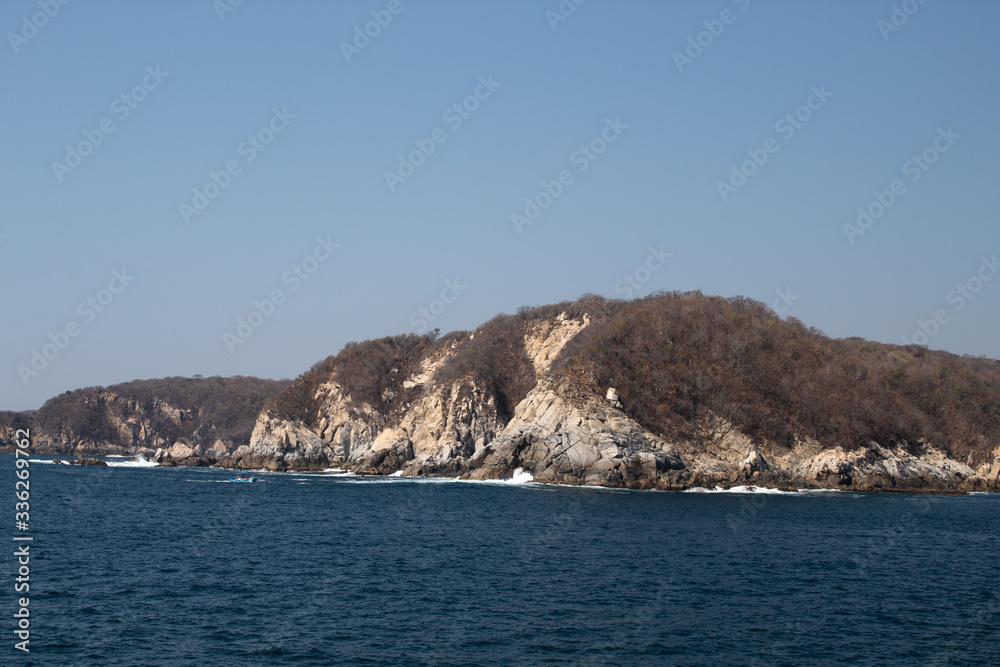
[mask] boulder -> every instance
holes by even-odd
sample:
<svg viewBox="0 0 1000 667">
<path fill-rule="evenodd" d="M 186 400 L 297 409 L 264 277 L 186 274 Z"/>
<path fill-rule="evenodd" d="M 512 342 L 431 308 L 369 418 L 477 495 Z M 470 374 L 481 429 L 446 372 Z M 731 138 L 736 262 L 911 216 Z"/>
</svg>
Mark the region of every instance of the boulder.
<svg viewBox="0 0 1000 667">
<path fill-rule="evenodd" d="M 107 466 L 107 463 L 101 459 L 93 458 L 78 457 L 78 459 L 76 462 L 77 465 L 92 466 Z"/>
<path fill-rule="evenodd" d="M 623 406 L 619 398 L 619 396 L 615 388 L 608 388 L 606 395 L 606 400 L 614 407 L 618 409 L 623 409 Z"/>
</svg>

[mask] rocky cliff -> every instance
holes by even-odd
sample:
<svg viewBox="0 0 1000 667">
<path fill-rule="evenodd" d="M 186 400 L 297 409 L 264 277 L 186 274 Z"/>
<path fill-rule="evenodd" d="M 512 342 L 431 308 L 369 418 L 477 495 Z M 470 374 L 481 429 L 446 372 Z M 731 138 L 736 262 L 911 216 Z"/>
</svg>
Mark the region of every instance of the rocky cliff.
<svg viewBox="0 0 1000 667">
<path fill-rule="evenodd" d="M 477 330 L 437 339 L 413 336 L 369 342 L 353 353 L 368 360 L 364 370 L 334 356 L 298 380 L 299 402 L 292 407 L 278 399 L 260 413 L 249 443 L 217 461 L 226 466 L 281 470 L 339 468 L 362 473 L 502 479 L 523 471 L 539 482 L 651 489 L 748 485 L 795 488 L 948 492 L 997 489 L 1000 466 L 996 418 L 1000 413 L 995 392 L 1000 382 L 993 362 L 856 341 L 832 341 L 798 323 L 782 321 L 755 304 L 713 302 L 731 322 L 707 320 L 707 331 L 670 332 L 664 321 L 629 332 L 622 326 L 621 307 L 592 299 L 497 319 Z M 751 323 L 733 313 L 749 309 L 753 319 L 764 319 L 773 353 L 781 355 L 785 334 L 807 347 L 829 347 L 809 359 L 805 350 L 789 351 L 806 370 L 778 361 L 776 384 L 790 384 L 791 391 L 818 392 L 849 411 L 841 424 L 827 415 L 810 415 L 780 396 L 764 409 L 792 427 L 781 431 L 738 401 L 768 402 L 764 371 L 729 386 L 715 377 L 741 373 L 740 364 L 723 356 L 715 368 L 704 368 L 705 358 L 691 359 L 675 373 L 695 376 L 657 389 L 653 397 L 635 394 L 649 379 L 630 379 L 637 374 L 657 375 L 652 366 L 663 350 L 681 345 L 707 345 L 710 338 L 723 338 L 724 355 L 747 356 L 755 335 L 740 328 Z M 974 415 L 958 425 L 923 415 L 903 385 L 925 379 L 927 358 L 935 360 L 934 373 L 965 373 L 986 396 L 969 409 Z M 640 307 L 655 310 L 666 300 L 687 300 L 704 309 L 701 295 L 671 295 L 648 300 Z M 695 390 L 699 382 L 729 396 L 729 402 L 711 401 Z M 838 361 L 830 355 L 865 346 L 860 357 Z M 638 347 L 652 349 L 645 359 L 635 356 L 636 343 L 623 343 L 630 334 L 639 336 Z M 963 444 L 932 439 L 950 432 L 962 433 Z M 630 388 L 626 393 L 607 382 L 615 376 Z M 891 407 L 885 424 L 878 408 L 885 403 Z M 359 384 L 358 372 L 380 374 Z M 618 369 L 607 366 L 607 357 L 617 355 Z M 940 409 L 956 410 L 949 395 Z M 885 374 L 871 383 L 867 377 L 876 372 Z M 827 387 L 797 387 L 827 381 Z"/>
<path fill-rule="evenodd" d="M 65 393 L 48 401 L 40 410 L 23 413 L 0 413 L 0 446 L 9 450 L 13 428 L 31 427 L 33 448 L 36 453 L 85 457 L 102 454 L 151 455 L 158 449 L 172 449 L 180 456 L 187 447 L 196 457 L 205 454 L 218 459 L 248 442 L 256 416 L 267 399 L 290 386 L 290 382 L 241 377 L 231 378 L 210 378 L 168 378 L 160 380 L 138 381 L 107 387 L 94 387 Z"/>
<path fill-rule="evenodd" d="M 350 344 L 289 384 L 247 378 L 195 380 L 176 378 L 68 393 L 31 415 L 0 416 L 0 437 L 15 419 L 32 421 L 37 451 L 61 454 L 146 453 L 162 464 L 282 470 L 344 469 L 365 474 L 501 479 L 527 473 L 537 482 L 649 489 L 751 485 L 772 487 L 933 492 L 1000 490 L 1000 362 L 854 339 L 834 340 L 792 318 L 784 320 L 754 301 L 669 293 L 625 303 L 593 297 L 498 317 L 471 332 L 420 336 L 404 335 Z"/>
</svg>

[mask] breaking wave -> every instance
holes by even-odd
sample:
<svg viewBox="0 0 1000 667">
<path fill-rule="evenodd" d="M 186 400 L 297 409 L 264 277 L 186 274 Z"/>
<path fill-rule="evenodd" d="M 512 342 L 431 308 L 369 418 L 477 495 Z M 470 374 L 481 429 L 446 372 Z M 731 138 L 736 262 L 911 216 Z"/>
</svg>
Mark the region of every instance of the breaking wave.
<svg viewBox="0 0 1000 667">
<path fill-rule="evenodd" d="M 117 461 L 105 461 L 109 467 L 119 467 L 142 468 L 159 467 L 156 462 L 146 460 L 141 454 L 133 460 Z"/>
<path fill-rule="evenodd" d="M 736 486 L 726 489 L 717 486 L 713 488 L 697 487 L 685 489 L 683 493 L 693 493 L 716 494 L 720 493 L 727 494 L 749 494 L 772 495 L 797 495 L 798 491 L 786 491 L 764 487 L 750 486 Z"/>
</svg>

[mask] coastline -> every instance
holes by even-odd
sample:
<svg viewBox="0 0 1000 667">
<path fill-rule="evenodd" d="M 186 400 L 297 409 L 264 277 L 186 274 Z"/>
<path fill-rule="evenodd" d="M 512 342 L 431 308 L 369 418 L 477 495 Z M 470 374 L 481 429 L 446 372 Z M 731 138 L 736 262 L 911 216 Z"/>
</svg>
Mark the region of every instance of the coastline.
<svg viewBox="0 0 1000 667">
<path fill-rule="evenodd" d="M 783 484 L 779 486 L 769 486 L 759 483 L 721 481 L 713 486 L 686 485 L 654 486 L 617 486 L 582 483 L 576 484 L 538 480 L 526 472 L 515 469 L 510 478 L 476 479 L 459 475 L 405 475 L 400 471 L 389 473 L 351 470 L 345 467 L 308 467 L 277 470 L 264 467 L 236 467 L 220 464 L 200 465 L 175 463 L 171 465 L 158 464 L 141 456 L 112 454 L 95 456 L 101 460 L 118 459 L 106 463 L 109 468 L 153 469 L 158 468 L 212 469 L 229 472 L 248 472 L 267 475 L 299 475 L 361 479 L 397 480 L 414 482 L 487 484 L 505 486 L 521 486 L 525 485 L 611 491 L 675 493 L 712 495 L 762 495 L 801 496 L 831 494 L 879 494 L 953 496 L 990 495 L 1000 494 L 1000 487 L 982 489 L 905 488 L 837 488 L 828 486 Z M 82 467 L 75 463 L 69 464 L 63 455 L 31 453 L 31 463 L 56 464 L 60 461 L 64 464 Z"/>
</svg>

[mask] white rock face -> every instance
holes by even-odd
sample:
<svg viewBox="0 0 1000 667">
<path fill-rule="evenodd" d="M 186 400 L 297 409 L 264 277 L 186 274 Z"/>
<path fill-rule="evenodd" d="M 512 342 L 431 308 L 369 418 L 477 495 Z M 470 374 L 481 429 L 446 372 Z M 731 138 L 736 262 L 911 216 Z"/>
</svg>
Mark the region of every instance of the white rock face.
<svg viewBox="0 0 1000 667">
<path fill-rule="evenodd" d="M 435 372 L 446 362 L 453 351 L 447 348 L 443 348 L 435 355 L 423 360 L 420 371 L 403 382 L 404 389 L 408 389 L 425 384 L 433 378 Z"/>
<path fill-rule="evenodd" d="M 611 404 L 614 408 L 623 409 L 623 406 L 620 400 L 616 388 L 609 388 L 607 392 L 605 397 L 607 402 Z"/>
<path fill-rule="evenodd" d="M 300 422 L 290 422 L 261 414 L 252 433 L 250 444 L 240 447 L 232 454 L 232 458 L 245 467 L 266 467 L 274 469 L 311 467 L 316 462 L 329 461 L 333 452 L 331 447 L 321 439 L 319 435 Z"/>
<path fill-rule="evenodd" d="M 544 377 L 517 407 L 513 418 L 496 440 L 477 453 L 472 462 L 474 469 L 466 475 L 474 479 L 507 478 L 513 469 L 520 468 L 534 475 L 536 481 L 620 486 L 627 482 L 650 486 L 661 479 L 659 474 L 684 467 L 672 446 L 645 430 L 638 424 L 593 395 L 580 400 L 568 397 L 569 383 L 559 385 Z"/>
<path fill-rule="evenodd" d="M 580 320 L 568 319 L 565 313 L 561 313 L 553 322 L 544 321 L 535 326 L 534 330 L 525 335 L 524 343 L 526 351 L 537 372 L 542 373 L 548 370 L 552 363 L 568 342 L 590 323 L 590 318 L 586 315 Z"/>
<path fill-rule="evenodd" d="M 498 421 L 494 399 L 470 382 L 453 384 L 428 393 L 403 419 L 401 427 L 412 444 L 415 459 L 419 462 L 437 459 L 443 461 L 456 456 L 467 457 L 482 449 L 496 434 L 502 426 Z"/>
<path fill-rule="evenodd" d="M 185 444 L 178 442 L 174 446 L 167 450 L 167 454 L 174 460 L 181 460 L 196 456 L 199 454 L 194 449 Z"/>
</svg>

